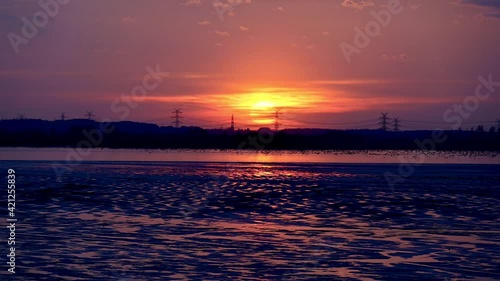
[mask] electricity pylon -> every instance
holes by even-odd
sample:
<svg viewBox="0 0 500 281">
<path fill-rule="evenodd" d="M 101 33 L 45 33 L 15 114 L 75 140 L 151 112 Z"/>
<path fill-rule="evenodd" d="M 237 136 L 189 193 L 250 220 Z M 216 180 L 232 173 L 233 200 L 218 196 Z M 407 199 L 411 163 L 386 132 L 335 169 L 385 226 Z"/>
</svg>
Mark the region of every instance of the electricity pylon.
<svg viewBox="0 0 500 281">
<path fill-rule="evenodd" d="M 61 121 L 65 121 L 66 116 L 64 112 L 62 112 L 60 116 L 61 120 Z"/>
<path fill-rule="evenodd" d="M 84 115 L 88 117 L 88 120 L 93 120 L 91 119 L 95 116 L 94 111 L 85 111 L 88 112 Z"/>
<path fill-rule="evenodd" d="M 232 115 L 231 120 L 231 125 L 230 130 L 234 131 L 235 127 L 234 120 L 234 115 Z"/>
<path fill-rule="evenodd" d="M 281 111 L 281 109 L 277 109 L 276 111 L 275 109 L 274 117 L 274 121 L 275 131 L 279 131 L 279 128 L 281 124 L 279 121 L 281 115 L 283 115 L 283 113 L 279 111 Z"/>
<path fill-rule="evenodd" d="M 26 114 L 16 114 L 18 115 L 18 119 L 21 120 L 25 120 L 26 118 Z"/>
<path fill-rule="evenodd" d="M 174 108 L 174 111 L 172 113 L 176 114 L 170 118 L 172 118 L 176 119 L 171 123 L 174 123 L 175 127 L 175 128 L 179 128 L 179 125 L 183 122 L 179 120 L 183 118 L 181 115 L 183 112 L 182 113 L 181 108 L 177 109 Z"/>
<path fill-rule="evenodd" d="M 382 115 L 379 119 L 382 121 L 378 123 L 381 124 L 381 128 L 379 129 L 386 131 L 387 131 L 388 127 L 388 120 L 389 120 L 391 119 L 387 117 L 388 113 L 381 113 Z"/>
<path fill-rule="evenodd" d="M 399 116 L 398 118 L 394 118 L 394 131 L 400 131 Z"/>
</svg>

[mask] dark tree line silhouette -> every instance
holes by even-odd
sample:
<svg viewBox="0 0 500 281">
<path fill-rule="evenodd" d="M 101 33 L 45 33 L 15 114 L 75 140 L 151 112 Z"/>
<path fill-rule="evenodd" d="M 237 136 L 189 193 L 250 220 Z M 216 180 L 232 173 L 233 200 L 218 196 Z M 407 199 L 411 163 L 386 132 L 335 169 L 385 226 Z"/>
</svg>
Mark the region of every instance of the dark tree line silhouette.
<svg viewBox="0 0 500 281">
<path fill-rule="evenodd" d="M 230 149 L 321 150 L 376 150 L 380 149 L 395 150 L 411 150 L 420 149 L 415 145 L 416 140 L 424 140 L 431 137 L 432 131 L 428 130 L 391 132 L 380 130 L 342 130 L 320 129 L 287 129 L 279 131 L 273 131 L 267 129 L 266 134 L 272 134 L 272 141 L 267 142 L 263 145 L 256 145 L 249 141 L 258 139 L 260 133 L 254 130 L 208 129 L 203 129 L 199 127 L 185 127 L 175 128 L 171 126 L 161 127 L 155 124 L 140 123 L 127 121 L 123 122 L 112 123 L 113 128 L 112 132 L 106 132 L 102 130 L 102 124 L 96 121 L 83 119 L 51 121 L 27 119 L 21 120 L 0 120 L 0 146 L 7 147 L 77 147 L 82 140 L 87 140 L 89 131 L 102 136 L 102 140 L 97 143 L 93 143 L 91 147 L 114 148 L 157 148 Z M 436 150 L 463 150 L 486 151 L 500 151 L 500 131 L 492 129 L 486 130 L 480 125 L 475 131 L 463 130 L 445 131 L 446 141 L 436 145 Z"/>
</svg>

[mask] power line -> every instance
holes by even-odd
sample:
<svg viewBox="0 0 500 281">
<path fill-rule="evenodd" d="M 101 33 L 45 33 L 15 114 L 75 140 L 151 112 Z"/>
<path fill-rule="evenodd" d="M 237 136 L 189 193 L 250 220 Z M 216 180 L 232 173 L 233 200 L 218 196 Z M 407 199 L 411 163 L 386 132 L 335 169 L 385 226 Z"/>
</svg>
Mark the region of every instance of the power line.
<svg viewBox="0 0 500 281">
<path fill-rule="evenodd" d="M 148 123 L 153 122 L 168 121 L 170 122 L 170 118 L 166 117 L 160 117 L 162 118 L 158 118 L 152 119 L 143 120 L 140 122 Z"/>
<path fill-rule="evenodd" d="M 427 125 L 411 124 L 406 124 L 405 122 L 405 127 L 415 127 L 428 128 L 428 127 Z"/>
<path fill-rule="evenodd" d="M 342 122 L 338 123 L 326 122 L 322 122 L 304 121 L 290 118 L 290 119 L 287 120 L 296 121 L 302 123 L 308 124 L 327 125 L 345 125 L 364 124 L 368 123 L 372 124 L 374 122 L 376 123 L 378 119 L 372 119 L 359 121 L 353 122 Z"/>
<path fill-rule="evenodd" d="M 218 121 L 212 120 L 200 119 L 191 117 L 187 117 L 184 119 L 188 120 L 192 120 L 197 121 L 204 123 L 219 123 L 219 124 L 223 122 L 227 123 L 228 125 L 230 120 L 231 119 L 226 119 Z"/>
<path fill-rule="evenodd" d="M 409 120 L 397 118 L 389 118 L 387 113 L 382 113 L 381 117 L 377 118 L 348 122 L 320 122 L 308 121 L 292 118 L 284 118 L 281 109 L 276 109 L 269 118 L 273 118 L 274 124 L 274 129 L 278 130 L 283 127 L 300 127 L 304 124 L 324 125 L 320 127 L 326 127 L 338 129 L 375 129 L 401 131 L 401 123 L 404 123 L 404 127 L 410 130 L 430 130 L 433 124 L 434 126 L 450 124 L 449 122 L 439 122 L 423 121 Z M 201 119 L 190 117 L 184 118 L 190 123 L 197 124 L 201 127 L 218 127 L 222 126 L 226 128 L 232 128 L 236 129 L 235 125 L 234 114 L 229 118 L 220 121 L 214 120 Z M 163 121 L 158 124 L 173 123 L 178 128 L 182 122 L 181 119 L 183 119 L 181 109 L 175 109 L 173 117 L 152 119 L 147 121 Z M 460 123 L 463 125 L 491 124 L 495 123 L 500 131 L 500 118 L 495 121 L 469 122 Z M 254 127 L 261 126 L 264 124 L 255 123 L 251 124 L 237 123 L 241 127 Z M 175 121 L 169 121 L 167 120 L 175 119 Z"/>
<path fill-rule="evenodd" d="M 374 128 L 377 124 L 377 119 L 371 119 L 349 122 L 317 122 L 301 120 L 292 118 L 289 118 L 285 121 L 292 121 L 300 123 L 309 124 L 319 125 L 334 126 L 340 126 L 359 125 L 354 127 L 358 128 L 363 127 L 363 128 L 372 127 Z M 188 121 L 202 125 L 206 125 L 207 127 L 223 125 L 231 125 L 231 120 L 230 118 L 218 121 L 216 120 L 201 119 L 192 117 L 181 117 Z M 282 112 L 278 112 L 278 122 L 279 128 L 288 123 L 286 122 L 282 121 L 286 119 L 281 116 Z M 252 127 L 261 125 L 263 124 L 247 124 L 239 123 L 239 125 L 246 127 Z M 151 122 L 158 121 L 167 121 L 169 118 L 159 118 L 155 119 L 146 120 Z M 275 113 L 270 116 L 275 118 Z M 175 119 L 175 116 L 170 117 Z M 158 122 L 163 124 L 165 122 Z M 233 116 L 232 116 L 234 121 L 234 114 Z M 175 122 L 170 123 L 176 123 Z"/>
<path fill-rule="evenodd" d="M 444 122 L 446 121 L 440 122 L 434 122 L 424 121 L 406 120 L 401 120 L 401 121 L 410 123 L 425 124 L 435 124 L 439 125 L 450 124 L 450 122 Z M 480 121 L 476 122 L 464 122 L 460 124 L 468 125 L 483 124 L 488 124 L 495 123 L 498 121 Z"/>
<path fill-rule="evenodd" d="M 366 128 L 375 129 L 381 129 L 383 122 L 383 117 L 371 119 L 349 122 L 319 122 L 309 121 L 293 118 L 283 118 L 279 113 L 278 118 L 279 128 L 284 126 L 289 127 L 301 127 L 301 124 L 307 124 L 328 126 L 332 127 L 334 126 L 339 129 L 361 129 L 359 128 L 368 129 Z M 405 128 L 412 128 L 431 129 L 432 125 L 433 124 L 437 126 L 437 124 L 443 125 L 450 124 L 449 122 L 436 122 L 418 121 L 402 120 L 401 118 L 397 118 L 398 122 L 393 118 L 389 118 L 387 113 L 386 122 L 386 130 L 394 130 L 396 121 L 399 132 L 402 128 L 401 123 L 405 123 Z M 205 120 L 194 118 L 186 118 L 186 120 L 194 120 L 192 122 L 204 124 L 211 126 L 210 122 L 218 125 L 223 124 L 231 125 L 231 120 L 223 121 Z M 461 123 L 465 125 L 491 124 L 496 123 L 500 128 L 500 121 L 467 122 Z M 252 127 L 261 125 L 263 124 L 241 124 L 239 125 Z M 271 116 L 276 122 L 275 111 Z"/>
</svg>

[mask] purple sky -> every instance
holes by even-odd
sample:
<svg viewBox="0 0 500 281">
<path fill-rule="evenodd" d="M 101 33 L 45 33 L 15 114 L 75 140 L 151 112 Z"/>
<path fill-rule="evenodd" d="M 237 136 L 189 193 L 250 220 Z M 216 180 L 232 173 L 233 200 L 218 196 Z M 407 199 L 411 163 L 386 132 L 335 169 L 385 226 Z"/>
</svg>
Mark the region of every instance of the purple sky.
<svg viewBox="0 0 500 281">
<path fill-rule="evenodd" d="M 273 121 L 269 115 L 275 107 L 283 108 L 283 127 L 305 127 L 374 128 L 381 111 L 388 112 L 390 117 L 401 117 L 403 129 L 450 127 L 455 123 L 445 123 L 443 113 L 473 94 L 479 82 L 478 77 L 492 75 L 494 81 L 500 81 L 500 0 L 401 0 L 402 13 L 393 14 L 389 24 L 348 62 L 339 46 L 343 42 L 354 45 L 355 27 L 363 28 L 374 19 L 370 11 L 386 10 L 389 0 L 108 0 L 73 0 L 59 6 L 59 12 L 25 44 L 19 44 L 17 55 L 7 35 L 12 32 L 22 36 L 23 16 L 33 21 L 33 15 L 42 10 L 36 0 L 2 0 L 0 4 L 1 63 L 0 68 L 0 119 L 14 119 L 18 113 L 26 113 L 28 118 L 54 119 L 64 111 L 69 118 L 83 118 L 86 109 L 96 111 L 96 119 L 107 118 L 119 121 L 120 115 L 110 109 L 112 102 L 142 83 L 146 67 L 159 65 L 164 74 L 162 83 L 148 94 L 145 100 L 131 110 L 127 120 L 149 121 L 163 125 L 169 124 L 173 107 L 183 107 L 185 125 L 200 125 L 206 127 L 225 127 L 234 113 L 237 127 L 263 126 Z M 500 87 L 464 120 L 462 127 L 469 128 L 478 122 L 493 122 L 500 117 Z M 213 3 L 219 8 L 230 7 L 221 20 Z M 497 123 L 483 123 L 487 127 Z"/>
</svg>

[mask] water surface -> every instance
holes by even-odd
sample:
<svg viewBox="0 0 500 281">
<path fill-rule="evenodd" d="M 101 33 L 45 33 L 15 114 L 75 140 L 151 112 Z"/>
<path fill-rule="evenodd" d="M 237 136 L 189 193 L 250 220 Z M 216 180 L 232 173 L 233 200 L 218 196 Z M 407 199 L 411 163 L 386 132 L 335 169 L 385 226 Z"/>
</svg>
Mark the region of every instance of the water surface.
<svg viewBox="0 0 500 281">
<path fill-rule="evenodd" d="M 1 161 L 0 170 L 15 168 L 18 174 L 17 199 L 18 216 L 17 239 L 19 280 L 499 280 L 500 224 L 500 165 L 422 165 L 404 182 L 390 188 L 383 177 L 385 171 L 396 171 L 399 166 L 390 164 L 320 164 L 261 163 L 89 162 L 72 165 L 73 171 L 59 178 L 53 172 L 51 162 L 15 161 Z"/>
<path fill-rule="evenodd" d="M 500 153 L 494 152 L 448 151 L 423 151 L 419 150 L 411 151 L 398 150 L 364 151 L 351 151 L 347 150 L 335 151 L 291 151 L 287 150 L 281 151 L 251 150 L 211 150 L 173 149 L 169 150 L 121 149 L 91 149 L 77 150 L 69 148 L 0 148 L 0 160 L 25 160 L 70 161 L 74 162 L 91 161 L 170 161 L 219 162 L 288 163 L 430 163 L 453 164 L 500 164 Z"/>
</svg>

